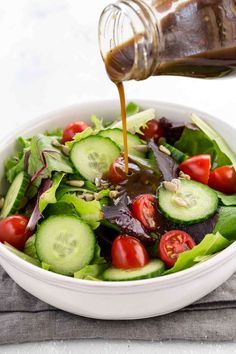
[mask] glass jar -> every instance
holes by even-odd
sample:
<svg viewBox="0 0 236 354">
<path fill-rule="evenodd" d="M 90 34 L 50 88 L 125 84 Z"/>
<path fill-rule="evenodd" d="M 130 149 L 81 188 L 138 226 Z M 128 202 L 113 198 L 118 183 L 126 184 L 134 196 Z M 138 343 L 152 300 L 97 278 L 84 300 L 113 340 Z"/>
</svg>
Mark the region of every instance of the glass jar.
<svg viewBox="0 0 236 354">
<path fill-rule="evenodd" d="M 117 82 L 134 79 L 142 80 L 152 75 L 177 75 L 206 78 L 223 76 L 236 70 L 236 0 L 120 0 L 104 8 L 99 24 L 99 41 L 101 53 L 106 66 L 107 73 L 112 81 Z"/>
</svg>

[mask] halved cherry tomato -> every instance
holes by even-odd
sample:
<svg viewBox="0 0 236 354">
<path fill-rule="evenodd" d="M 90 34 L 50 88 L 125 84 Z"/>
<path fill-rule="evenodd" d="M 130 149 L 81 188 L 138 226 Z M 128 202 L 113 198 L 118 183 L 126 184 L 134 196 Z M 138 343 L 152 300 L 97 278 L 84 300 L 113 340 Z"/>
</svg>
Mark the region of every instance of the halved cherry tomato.
<svg viewBox="0 0 236 354">
<path fill-rule="evenodd" d="M 159 245 L 159 253 L 160 257 L 165 264 L 169 267 L 172 267 L 175 263 L 177 259 L 179 254 L 183 252 L 193 248 L 196 245 L 195 242 L 189 234 L 183 231 L 179 230 L 173 230 L 164 234 L 161 238 Z"/>
<path fill-rule="evenodd" d="M 164 131 L 157 120 L 154 119 L 147 122 L 146 127 L 142 128 L 141 127 L 141 132 L 144 134 L 139 136 L 144 140 L 149 140 L 153 138 L 155 139 L 153 140 L 158 140 L 159 138 L 164 136 Z"/>
<path fill-rule="evenodd" d="M 76 121 L 78 122 L 73 122 L 67 125 L 65 129 L 64 130 L 63 134 L 62 141 L 63 144 L 68 141 L 72 141 L 74 137 L 77 133 L 79 133 L 83 131 L 90 126 L 86 123 L 82 121 Z"/>
<path fill-rule="evenodd" d="M 209 177 L 210 173 L 211 163 L 211 156 L 207 154 L 200 154 L 202 155 L 197 155 L 190 158 L 182 162 L 179 167 L 184 173 L 189 175 L 193 180 L 200 182 L 204 184 L 208 184 Z"/>
<path fill-rule="evenodd" d="M 145 266 L 149 261 L 149 257 L 147 252 L 145 248 L 140 241 L 133 237 L 126 235 L 119 235 L 114 241 L 112 245 L 112 265 L 115 267 L 125 269 L 136 268 Z"/>
<path fill-rule="evenodd" d="M 26 232 L 26 227 L 28 223 L 29 219 L 25 216 L 21 215 L 12 215 L 0 221 L 0 242 L 6 242 L 18 249 L 23 251 L 25 244 L 26 240 L 28 239 L 31 234 L 27 231 Z"/>
<path fill-rule="evenodd" d="M 132 202 L 132 204 L 131 208 L 133 216 L 141 222 L 145 228 L 151 231 L 156 229 L 157 227 L 157 220 L 156 203 L 156 199 L 150 194 L 143 194 L 139 196 Z"/>
<path fill-rule="evenodd" d="M 108 178 L 112 183 L 117 184 L 123 181 L 127 178 L 127 176 L 125 172 L 125 168 L 124 159 L 123 157 L 118 157 L 113 163 L 110 167 L 108 175 Z"/>
<path fill-rule="evenodd" d="M 236 172 L 235 167 L 231 166 L 223 166 L 217 168 L 210 172 L 209 182 L 209 186 L 223 193 L 227 194 L 231 194 L 236 193 Z"/>
</svg>

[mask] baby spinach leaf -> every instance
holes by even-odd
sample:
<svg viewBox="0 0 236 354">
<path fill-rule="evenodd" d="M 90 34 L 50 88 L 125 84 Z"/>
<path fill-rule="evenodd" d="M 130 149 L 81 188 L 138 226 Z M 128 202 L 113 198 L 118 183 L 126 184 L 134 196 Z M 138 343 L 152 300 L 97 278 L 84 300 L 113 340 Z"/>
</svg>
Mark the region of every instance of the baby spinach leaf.
<svg viewBox="0 0 236 354">
<path fill-rule="evenodd" d="M 213 232 L 219 232 L 226 238 L 230 240 L 236 240 L 236 207 L 230 206 L 232 207 L 221 207 L 219 213 L 219 217 L 217 222 L 214 228 Z"/>
<path fill-rule="evenodd" d="M 163 273 L 163 275 L 170 274 L 186 269 L 194 265 L 199 262 L 199 257 L 207 256 L 212 255 L 224 249 L 229 246 L 231 242 L 225 238 L 218 232 L 214 234 L 210 234 L 206 235 L 202 241 L 196 246 L 190 250 L 184 252 L 179 254 L 178 258 L 174 266 L 168 270 Z"/>
<path fill-rule="evenodd" d="M 216 191 L 217 194 L 223 205 L 224 204 L 226 206 L 231 206 L 235 205 L 236 207 L 236 193 L 231 195 L 227 195 L 220 192 Z"/>
</svg>

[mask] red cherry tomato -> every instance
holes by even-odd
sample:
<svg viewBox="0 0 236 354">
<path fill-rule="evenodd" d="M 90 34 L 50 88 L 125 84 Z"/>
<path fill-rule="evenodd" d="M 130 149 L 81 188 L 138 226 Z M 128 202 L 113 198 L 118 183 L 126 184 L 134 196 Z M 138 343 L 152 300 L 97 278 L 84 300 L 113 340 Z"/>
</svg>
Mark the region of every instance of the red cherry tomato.
<svg viewBox="0 0 236 354">
<path fill-rule="evenodd" d="M 236 172 L 235 167 L 231 166 L 223 166 L 217 168 L 210 172 L 209 182 L 209 186 L 217 190 L 226 194 L 231 194 L 236 193 Z"/>
<path fill-rule="evenodd" d="M 173 230 L 164 234 L 161 238 L 159 245 L 159 253 L 160 257 L 165 264 L 170 267 L 172 267 L 175 263 L 177 259 L 179 254 L 187 250 L 191 249 L 196 245 L 195 242 L 189 234 L 183 231 L 179 230 Z"/>
<path fill-rule="evenodd" d="M 211 163 L 211 156 L 207 154 L 200 154 L 202 155 L 197 155 L 190 158 L 182 162 L 179 167 L 184 173 L 189 175 L 193 180 L 200 182 L 204 184 L 208 184 L 209 177 L 210 173 Z"/>
<path fill-rule="evenodd" d="M 149 140 L 153 138 L 155 139 L 153 140 L 158 140 L 159 138 L 164 136 L 164 131 L 157 120 L 154 119 L 147 122 L 146 127 L 142 128 L 141 127 L 141 131 L 144 134 L 139 136 L 144 140 Z"/>
<path fill-rule="evenodd" d="M 6 242 L 18 249 L 23 251 L 25 244 L 26 240 L 28 239 L 31 234 L 27 231 L 26 232 L 26 227 L 28 223 L 29 219 L 25 216 L 21 215 L 13 215 L 1 220 L 0 223 L 0 242 Z"/>
<path fill-rule="evenodd" d="M 108 178 L 112 183 L 117 184 L 118 184 L 123 181 L 127 178 L 127 176 L 125 172 L 125 168 L 124 159 L 123 157 L 118 157 L 113 163 L 110 168 L 108 175 Z"/>
<path fill-rule="evenodd" d="M 83 131 L 90 126 L 86 123 L 82 121 L 77 121 L 79 122 L 73 122 L 67 125 L 65 129 L 64 130 L 63 134 L 62 141 L 63 144 L 68 141 L 72 141 L 74 136 L 78 133 L 79 133 Z"/>
<path fill-rule="evenodd" d="M 112 258 L 112 265 L 115 267 L 125 269 L 136 268 L 145 266 L 149 261 L 149 257 L 145 248 L 140 241 L 133 237 L 126 235 L 119 235 L 114 241 L 112 245 L 112 252 L 111 250 Z"/>
<path fill-rule="evenodd" d="M 155 230 L 157 227 L 157 220 L 156 203 L 156 199 L 150 194 L 143 194 L 139 196 L 138 196 L 133 202 L 131 207 L 133 216 L 141 222 L 145 228 L 151 231 Z"/>
</svg>

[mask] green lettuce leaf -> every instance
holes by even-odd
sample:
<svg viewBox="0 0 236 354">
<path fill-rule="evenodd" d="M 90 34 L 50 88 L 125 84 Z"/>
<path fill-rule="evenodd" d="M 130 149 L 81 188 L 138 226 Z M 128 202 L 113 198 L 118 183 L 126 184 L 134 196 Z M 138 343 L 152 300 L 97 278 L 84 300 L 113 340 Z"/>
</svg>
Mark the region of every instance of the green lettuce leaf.
<svg viewBox="0 0 236 354">
<path fill-rule="evenodd" d="M 94 258 L 93 259 L 91 263 L 94 264 L 102 264 L 107 263 L 104 257 L 102 256 L 101 255 L 101 249 L 99 245 L 98 246 L 98 242 L 95 246 Z"/>
<path fill-rule="evenodd" d="M 30 150 L 30 139 L 25 139 L 21 137 L 20 136 L 17 140 L 16 147 L 17 152 L 15 156 L 8 158 L 5 162 L 5 173 L 6 177 L 10 184 L 11 183 L 12 183 L 15 178 L 18 174 L 24 170 L 24 164 L 25 156 L 26 152 Z"/>
<path fill-rule="evenodd" d="M 130 102 L 126 107 L 126 112 L 127 116 L 131 116 L 135 114 L 139 113 L 140 108 L 136 103 L 132 102 Z"/>
<path fill-rule="evenodd" d="M 211 127 L 205 122 L 195 115 L 193 114 L 191 118 L 194 124 L 203 131 L 212 142 L 213 142 L 214 146 L 217 146 L 219 151 L 229 159 L 231 161 L 228 164 L 236 165 L 236 155 L 234 151 L 232 151 L 223 138 Z M 219 163 L 218 166 L 220 166 Z"/>
<path fill-rule="evenodd" d="M 175 147 L 181 151 L 187 154 L 192 156 L 200 154 L 211 154 L 211 160 L 213 168 L 217 167 L 231 164 L 230 159 L 221 151 L 216 143 L 208 138 L 205 133 L 200 130 L 187 127 L 185 127 L 180 139 L 175 143 Z"/>
<path fill-rule="evenodd" d="M 103 119 L 98 118 L 96 115 L 92 115 L 91 118 L 90 117 L 92 123 L 94 124 L 95 128 L 95 129 L 97 132 L 104 129 L 103 120 Z"/>
<path fill-rule="evenodd" d="M 88 265 L 83 268 L 75 273 L 74 272 L 74 277 L 78 279 L 93 280 L 95 281 L 102 280 L 101 277 L 102 273 L 107 269 L 109 265 L 107 264 L 90 264 L 92 265 Z"/>
<path fill-rule="evenodd" d="M 221 233 L 224 237 L 230 240 L 236 240 L 236 207 L 231 206 L 233 207 L 221 207 L 219 213 L 219 217 L 215 226 L 213 232 L 217 232 Z"/>
<path fill-rule="evenodd" d="M 41 215 L 47 206 L 49 204 L 53 204 L 57 202 L 56 193 L 57 189 L 59 186 L 65 174 L 63 173 L 57 173 L 53 178 L 52 182 L 52 186 L 45 192 L 40 196 L 39 203 L 39 209 Z"/>
<path fill-rule="evenodd" d="M 168 270 L 163 273 L 164 275 L 173 273 L 189 268 L 199 262 L 199 257 L 208 256 L 212 255 L 224 249 L 229 246 L 231 242 L 225 238 L 218 232 L 215 234 L 210 234 L 206 235 L 202 241 L 196 246 L 190 250 L 184 252 L 180 254 L 174 266 Z"/>
<path fill-rule="evenodd" d="M 140 112 L 128 117 L 127 120 L 127 130 L 133 134 L 138 133 L 142 134 L 141 130 L 139 129 L 145 126 L 147 122 L 155 118 L 155 110 L 153 109 L 147 109 L 147 110 Z M 121 120 L 119 121 L 114 123 L 110 128 L 118 128 L 122 129 L 122 122 Z"/>
<path fill-rule="evenodd" d="M 31 235 L 33 236 L 29 237 L 25 244 L 24 251 L 24 253 L 33 258 L 38 259 L 37 252 L 36 253 L 35 243 L 36 235 Z"/>
<path fill-rule="evenodd" d="M 47 129 L 44 134 L 44 135 L 48 136 L 52 136 L 62 138 L 63 134 L 63 129 L 59 128 L 56 128 L 56 129 L 48 131 Z"/>
<path fill-rule="evenodd" d="M 53 204 L 49 204 L 43 212 L 43 216 L 46 218 L 52 215 L 78 215 L 73 205 L 62 201 L 59 201 Z"/>
<path fill-rule="evenodd" d="M 53 172 L 58 172 L 73 173 L 73 169 L 69 160 L 69 158 L 64 155 L 59 149 L 55 148 L 52 144 L 55 139 L 55 137 L 46 136 L 41 134 L 38 134 L 32 138 L 31 143 L 31 153 L 29 159 L 29 166 L 28 171 L 31 176 L 35 176 L 39 170 L 40 172 L 35 181 L 34 180 L 35 185 L 39 186 L 43 178 L 50 178 Z"/>
<path fill-rule="evenodd" d="M 65 194 L 61 199 L 61 201 L 63 201 L 69 204 L 73 204 L 77 212 L 81 218 L 83 220 L 89 224 L 93 229 L 96 229 L 100 224 L 100 220 L 102 220 L 103 216 L 101 208 L 101 204 L 97 201 L 95 200 L 91 201 L 87 201 L 80 199 L 74 194 Z"/>
<path fill-rule="evenodd" d="M 235 205 L 236 207 L 236 193 L 231 195 L 227 195 L 217 191 L 215 191 L 217 194 L 223 205 L 224 204 L 226 206 L 231 206 Z"/>
<path fill-rule="evenodd" d="M 90 127 L 87 128 L 83 131 L 79 133 L 77 133 L 74 137 L 72 141 L 69 141 L 65 143 L 66 146 L 70 149 L 71 149 L 74 143 L 77 142 L 81 141 L 83 139 L 87 138 L 89 136 L 94 134 L 94 130 Z"/>
</svg>

